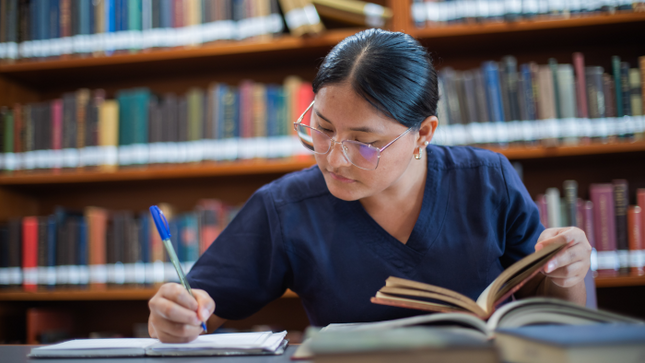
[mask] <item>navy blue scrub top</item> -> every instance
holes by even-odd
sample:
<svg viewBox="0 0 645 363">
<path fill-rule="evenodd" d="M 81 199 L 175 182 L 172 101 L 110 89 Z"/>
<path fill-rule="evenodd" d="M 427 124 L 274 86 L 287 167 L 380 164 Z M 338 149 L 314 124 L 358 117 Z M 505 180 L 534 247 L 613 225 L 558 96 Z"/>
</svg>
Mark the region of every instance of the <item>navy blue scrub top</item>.
<svg viewBox="0 0 645 363">
<path fill-rule="evenodd" d="M 207 291 L 216 303 L 215 315 L 227 319 L 241 319 L 249 316 L 280 296 L 289 288 L 299 295 L 312 325 L 323 326 L 331 323 L 375 321 L 416 315 L 424 312 L 373 304 L 369 301 L 389 276 L 396 276 L 452 289 L 475 299 L 506 267 L 534 251 L 534 245 L 544 228 L 540 222 L 537 208 L 513 167 L 504 156 L 490 151 L 469 147 L 449 147 L 430 145 L 427 149 L 428 170 L 421 211 L 407 244 L 403 244 L 388 233 L 368 215 L 359 201 L 343 201 L 331 195 L 317 166 L 289 174 L 259 189 L 247 202 L 239 213 L 196 263 L 188 275 L 191 286 Z"/>
</svg>

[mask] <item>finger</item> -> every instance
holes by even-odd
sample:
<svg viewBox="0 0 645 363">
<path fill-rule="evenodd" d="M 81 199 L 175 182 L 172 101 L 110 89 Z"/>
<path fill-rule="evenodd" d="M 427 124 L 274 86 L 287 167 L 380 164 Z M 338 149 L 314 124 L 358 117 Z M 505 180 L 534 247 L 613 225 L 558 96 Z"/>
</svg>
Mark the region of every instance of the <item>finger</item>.
<svg viewBox="0 0 645 363">
<path fill-rule="evenodd" d="M 537 242 L 535 246 L 535 252 L 539 251 L 546 246 L 555 243 L 564 243 L 568 242 L 566 236 L 562 235 L 558 235 L 553 237 L 546 239 Z"/>
<path fill-rule="evenodd" d="M 208 293 L 203 290 L 199 289 L 193 289 L 193 293 L 198 303 L 199 307 L 197 311 L 199 317 L 201 321 L 206 321 L 211 316 L 215 309 L 215 303 L 213 299 L 208 295 Z"/>
<path fill-rule="evenodd" d="M 549 273 L 557 269 L 580 261 L 582 262 L 586 262 L 589 260 L 590 252 L 590 248 L 586 248 L 588 244 L 577 243 L 573 242 L 568 247 L 564 249 L 559 252 L 549 261 L 545 267 L 545 272 Z"/>
<path fill-rule="evenodd" d="M 201 326 L 197 326 L 189 324 L 176 323 L 174 322 L 159 318 L 153 320 L 153 323 L 157 332 L 159 336 L 171 336 L 181 340 L 194 340 L 202 331 Z"/>
<path fill-rule="evenodd" d="M 539 242 L 543 240 L 548 239 L 555 237 L 558 233 L 560 233 L 561 228 L 546 228 L 541 234 L 538 239 L 538 243 Z"/>
<path fill-rule="evenodd" d="M 574 276 L 580 276 L 584 271 L 585 275 L 588 268 L 584 262 L 579 261 L 572 264 L 561 267 L 556 269 L 551 272 L 547 273 L 547 276 L 553 278 L 566 278 Z"/>
<path fill-rule="evenodd" d="M 551 282 L 556 285 L 565 288 L 569 288 L 576 285 L 584 278 L 576 276 L 578 277 L 562 278 L 553 278 L 552 277 Z"/>
<path fill-rule="evenodd" d="M 151 338 L 158 338 L 158 336 L 154 327 L 154 324 L 152 323 L 153 319 L 153 315 L 152 312 L 149 318 L 148 325 L 149 334 Z"/>
<path fill-rule="evenodd" d="M 160 316 L 165 319 L 179 323 L 196 325 L 200 325 L 201 323 L 195 311 L 187 309 L 184 307 L 174 302 L 162 297 L 158 297 L 150 300 L 149 305 L 151 312 Z"/>
<path fill-rule="evenodd" d="M 198 307 L 197 301 L 188 292 L 182 285 L 175 283 L 168 283 L 161 286 L 159 292 L 161 296 L 182 306 L 189 310 L 196 311 Z"/>
</svg>

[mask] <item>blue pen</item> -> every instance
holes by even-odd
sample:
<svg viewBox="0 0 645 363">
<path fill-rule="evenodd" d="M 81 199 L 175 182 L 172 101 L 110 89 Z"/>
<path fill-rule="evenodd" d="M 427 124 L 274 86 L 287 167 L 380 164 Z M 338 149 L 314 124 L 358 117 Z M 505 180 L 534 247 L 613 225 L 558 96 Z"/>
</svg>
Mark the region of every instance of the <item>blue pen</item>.
<svg viewBox="0 0 645 363">
<path fill-rule="evenodd" d="M 158 231 L 169 256 L 182 284 L 186 289 L 190 295 L 194 297 L 190 286 L 187 281 L 184 273 L 170 239 L 171 235 L 169 229 L 168 223 L 162 211 L 155 205 L 149 208 L 156 227 Z M 207 332 L 206 323 L 202 322 L 202 327 L 204 332 Z"/>
</svg>

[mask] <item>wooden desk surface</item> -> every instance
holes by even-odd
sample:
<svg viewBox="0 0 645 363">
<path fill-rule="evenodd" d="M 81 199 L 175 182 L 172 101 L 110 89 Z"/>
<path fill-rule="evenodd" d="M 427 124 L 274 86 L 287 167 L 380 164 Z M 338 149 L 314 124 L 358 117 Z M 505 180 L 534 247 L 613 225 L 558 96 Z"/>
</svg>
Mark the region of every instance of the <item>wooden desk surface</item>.
<svg viewBox="0 0 645 363">
<path fill-rule="evenodd" d="M 227 363 L 280 363 L 291 362 L 290 357 L 298 346 L 289 346 L 284 354 L 279 356 L 265 356 L 209 357 L 150 357 L 116 358 L 111 359 L 101 358 L 91 359 L 87 358 L 83 359 L 76 358 L 62 359 L 29 359 L 27 355 L 35 345 L 0 345 L 0 362 L 23 363 L 31 362 L 48 363 L 95 363 L 99 362 L 104 363 L 115 361 L 122 363 L 154 363 L 175 362 L 198 363 L 206 362 Z"/>
</svg>

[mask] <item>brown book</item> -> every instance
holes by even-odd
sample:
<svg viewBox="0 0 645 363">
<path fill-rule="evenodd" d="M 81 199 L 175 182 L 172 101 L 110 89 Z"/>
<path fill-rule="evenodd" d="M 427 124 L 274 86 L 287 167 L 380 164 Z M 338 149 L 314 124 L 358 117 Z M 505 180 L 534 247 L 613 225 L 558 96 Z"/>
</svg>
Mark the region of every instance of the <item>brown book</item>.
<svg viewBox="0 0 645 363">
<path fill-rule="evenodd" d="M 108 211 L 102 208 L 96 207 L 86 207 L 84 214 L 87 222 L 88 240 L 88 249 L 90 277 L 90 287 L 94 289 L 105 289 L 107 280 L 106 259 L 106 238 L 108 218 Z"/>
<path fill-rule="evenodd" d="M 627 219 L 627 213 L 629 197 L 628 192 L 628 184 L 627 180 L 622 179 L 612 181 L 613 186 L 615 215 L 616 237 L 616 244 L 620 268 L 619 272 L 622 274 L 629 274 L 629 253 Z"/>
<path fill-rule="evenodd" d="M 604 103 L 605 117 L 617 117 L 616 105 L 615 88 L 615 82 L 609 74 L 605 73 L 602 76 L 602 82 L 604 99 Z"/>
<path fill-rule="evenodd" d="M 312 0 L 312 1 L 321 17 L 353 25 L 368 27 L 384 27 L 388 21 L 392 18 L 392 11 L 388 8 L 371 2 L 351 0 Z"/>
<path fill-rule="evenodd" d="M 573 61 L 576 79 L 575 81 L 576 85 L 576 92 L 577 116 L 581 118 L 587 118 L 588 116 L 587 96 L 586 91 L 586 86 L 585 67 L 584 56 L 581 52 L 573 53 Z"/>
<path fill-rule="evenodd" d="M 485 319 L 491 316 L 499 304 L 503 302 L 532 278 L 561 250 L 566 246 L 567 242 L 562 239 L 556 242 L 547 245 L 539 251 L 525 257 L 512 265 L 500 274 L 480 295 L 476 301 L 460 293 L 444 288 L 428 284 L 390 276 L 386 281 L 386 285 L 377 292 L 375 297 L 371 299 L 373 303 L 428 311 L 449 312 L 459 312 L 473 314 L 480 318 Z"/>
<path fill-rule="evenodd" d="M 643 233 L 644 224 L 643 223 L 643 216 L 641 207 L 637 206 L 630 206 L 627 213 L 627 224 L 629 251 L 630 273 L 633 276 L 640 276 L 645 275 L 645 243 Z"/>
<path fill-rule="evenodd" d="M 603 82 L 602 76 L 604 71 L 602 67 L 592 66 L 594 67 L 586 67 L 585 72 L 587 89 L 588 109 L 589 118 L 601 118 L 605 117 L 605 106 Z"/>
<path fill-rule="evenodd" d="M 77 124 L 76 143 L 76 147 L 80 149 L 86 147 L 85 143 L 87 120 L 87 114 L 88 104 L 90 100 L 90 89 L 81 89 L 76 92 L 76 120 Z"/>
<path fill-rule="evenodd" d="M 546 65 L 539 66 L 538 74 L 539 106 L 538 111 L 539 119 L 546 120 L 556 118 L 556 112 L 554 96 L 554 88 L 552 72 L 550 66 Z"/>
</svg>

